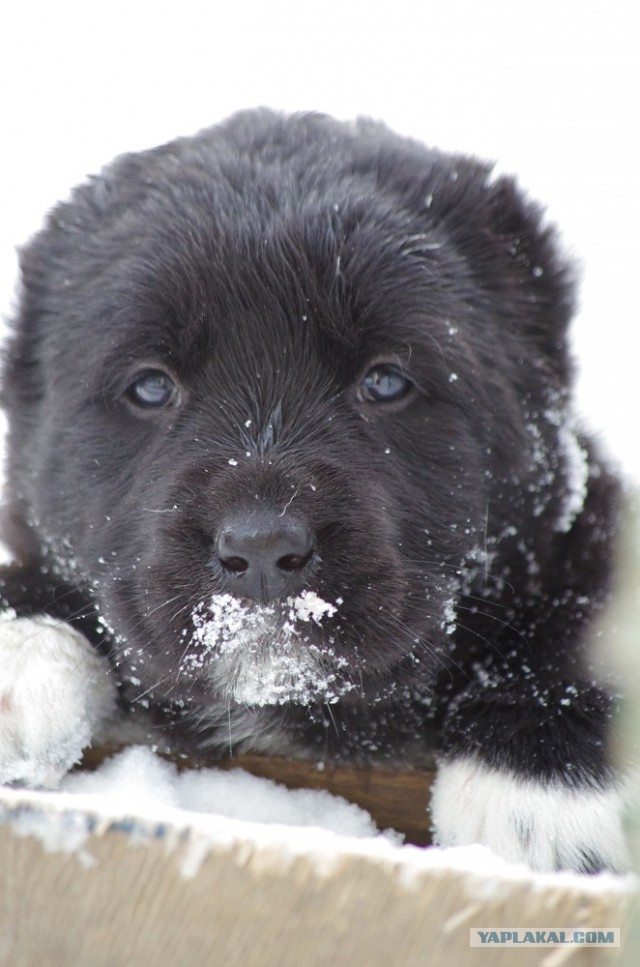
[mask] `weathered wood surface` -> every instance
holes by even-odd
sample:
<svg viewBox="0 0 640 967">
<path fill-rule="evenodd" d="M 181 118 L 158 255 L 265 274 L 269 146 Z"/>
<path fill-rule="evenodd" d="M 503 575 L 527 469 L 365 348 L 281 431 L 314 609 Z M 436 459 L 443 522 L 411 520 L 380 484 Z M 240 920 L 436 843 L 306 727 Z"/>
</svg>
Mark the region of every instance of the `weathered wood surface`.
<svg viewBox="0 0 640 967">
<path fill-rule="evenodd" d="M 505 879 L 497 875 L 442 869 L 417 869 L 394 857 L 352 852 L 319 861 L 311 850 L 303 851 L 237 831 L 208 838 L 198 829 L 141 821 L 106 820 L 71 807 L 53 809 L 40 797 L 2 793 L 0 797 L 0 964 L 10 967 L 160 967 L 212 965 L 255 967 L 403 967 L 480 964 L 510 967 L 515 963 L 585 965 L 618 962 L 620 952 L 580 948 L 484 951 L 469 947 L 469 927 L 623 926 L 629 896 L 609 888 L 594 893 L 585 878 Z M 61 851 L 59 834 L 74 830 L 74 849 Z M 47 811 L 46 848 L 38 824 Z"/>
</svg>

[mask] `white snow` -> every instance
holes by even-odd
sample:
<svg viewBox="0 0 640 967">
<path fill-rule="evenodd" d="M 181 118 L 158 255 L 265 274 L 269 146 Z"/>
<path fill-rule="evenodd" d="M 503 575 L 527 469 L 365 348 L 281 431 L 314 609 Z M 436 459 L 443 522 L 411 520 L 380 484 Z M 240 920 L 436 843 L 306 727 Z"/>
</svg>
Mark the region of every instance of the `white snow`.
<svg viewBox="0 0 640 967">
<path fill-rule="evenodd" d="M 291 608 L 291 620 L 297 620 L 308 621 L 312 620 L 319 624 L 325 615 L 330 616 L 336 613 L 339 603 L 341 603 L 341 599 L 337 600 L 335 605 L 325 601 L 318 596 L 316 592 L 306 590 L 296 597 L 289 599 L 287 603 Z"/>
<path fill-rule="evenodd" d="M 315 592 L 303 591 L 299 596 L 286 599 L 283 606 L 278 603 L 266 605 L 248 604 L 228 594 L 216 594 L 206 603 L 200 605 L 193 617 L 195 632 L 192 646 L 186 649 L 180 667 L 187 674 L 203 668 L 217 688 L 245 705 L 261 706 L 292 702 L 307 704 L 318 699 L 331 704 L 355 686 L 346 676 L 347 662 L 335 653 L 330 644 L 316 645 L 310 637 L 309 626 L 335 614 L 340 604 L 323 601 Z"/>
<path fill-rule="evenodd" d="M 133 806 L 137 814 L 144 815 L 145 810 L 161 806 L 202 814 L 222 816 L 247 822 L 321 828 L 334 834 L 359 838 L 380 835 L 367 811 L 325 791 L 308 789 L 292 790 L 274 782 L 254 776 L 242 770 L 191 769 L 179 772 L 175 765 L 161 758 L 146 747 L 135 746 L 125 750 L 106 762 L 95 772 L 79 772 L 68 775 L 60 785 L 61 791 L 77 794 L 108 796 L 112 802 Z M 400 842 L 400 835 L 392 832 L 388 837 L 393 842 Z"/>
<path fill-rule="evenodd" d="M 573 523 L 582 510 L 587 496 L 589 473 L 589 463 L 587 451 L 581 446 L 577 434 L 571 425 L 563 424 L 559 427 L 558 434 L 560 446 L 565 459 L 566 469 L 566 493 L 563 511 L 555 525 L 557 532 L 566 533 L 571 529 Z"/>
</svg>

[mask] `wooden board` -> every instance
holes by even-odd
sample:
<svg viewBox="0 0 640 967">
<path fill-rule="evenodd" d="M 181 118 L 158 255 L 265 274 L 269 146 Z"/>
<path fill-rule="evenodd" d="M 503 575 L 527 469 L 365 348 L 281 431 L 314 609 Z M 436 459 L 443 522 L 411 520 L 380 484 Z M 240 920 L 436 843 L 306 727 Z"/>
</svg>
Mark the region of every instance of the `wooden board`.
<svg viewBox="0 0 640 967">
<path fill-rule="evenodd" d="M 0 964 L 10 967 L 194 967 L 214 965 L 229 967 L 405 967 L 480 964 L 510 967 L 514 964 L 569 965 L 619 962 L 621 949 L 602 951 L 584 948 L 478 950 L 469 946 L 469 927 L 556 926 L 624 927 L 633 896 L 609 880 L 597 891 L 588 877 L 562 876 L 508 878 L 494 872 L 470 872 L 449 867 L 425 869 L 392 852 L 379 856 L 363 848 L 332 856 L 288 843 L 286 830 L 258 835 L 251 824 L 237 824 L 209 838 L 198 828 L 125 816 L 112 820 L 67 803 L 63 808 L 53 795 L 8 791 L 0 792 Z"/>
</svg>

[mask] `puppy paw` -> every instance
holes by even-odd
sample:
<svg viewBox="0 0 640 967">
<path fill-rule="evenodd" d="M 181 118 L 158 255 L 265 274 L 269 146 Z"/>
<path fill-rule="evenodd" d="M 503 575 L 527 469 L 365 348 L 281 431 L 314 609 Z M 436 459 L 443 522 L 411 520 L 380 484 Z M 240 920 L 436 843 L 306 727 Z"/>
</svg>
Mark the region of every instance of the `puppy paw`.
<svg viewBox="0 0 640 967">
<path fill-rule="evenodd" d="M 433 788 L 431 808 L 435 844 L 445 846 L 483 844 L 508 861 L 524 862 L 537 871 L 568 870 L 591 873 L 606 870 L 620 872 L 628 869 L 629 861 L 622 824 L 623 800 L 619 790 L 612 786 L 600 787 L 586 785 L 574 788 L 555 781 L 547 783 L 491 768 L 475 759 L 459 758 L 441 763 Z"/>
<path fill-rule="evenodd" d="M 32 786 L 53 786 L 81 757 L 82 751 L 115 709 L 116 688 L 106 663 L 81 634 L 68 625 L 45 616 L 0 620 L 0 783 L 17 783 Z"/>
</svg>

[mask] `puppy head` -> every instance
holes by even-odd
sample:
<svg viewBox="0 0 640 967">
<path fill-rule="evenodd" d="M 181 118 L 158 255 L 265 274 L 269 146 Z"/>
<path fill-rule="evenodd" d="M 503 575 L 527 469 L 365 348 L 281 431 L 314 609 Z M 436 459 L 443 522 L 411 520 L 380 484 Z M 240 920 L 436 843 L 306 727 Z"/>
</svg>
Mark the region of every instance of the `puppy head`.
<svg viewBox="0 0 640 967">
<path fill-rule="evenodd" d="M 491 181 L 489 169 L 475 161 L 439 155 L 366 122 L 350 127 L 317 116 L 284 117 L 252 111 L 195 137 L 121 159 L 52 213 L 47 228 L 23 253 L 24 293 L 6 367 L 5 394 L 10 417 L 10 476 L 15 506 L 36 536 L 51 567 L 90 588 L 114 637 L 118 664 L 140 692 L 202 711 L 233 703 L 256 705 L 372 700 L 414 682 L 427 685 L 449 646 L 460 589 L 480 580 L 510 529 L 557 520 L 563 511 L 554 481 L 568 472 L 556 450 L 557 420 L 540 416 L 564 405 L 567 365 L 564 334 L 570 308 L 569 284 L 536 211 L 521 199 L 510 180 Z"/>
</svg>

